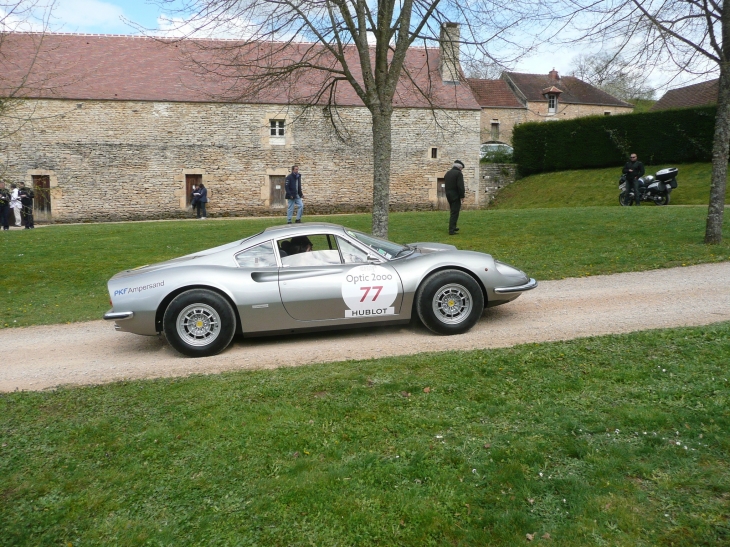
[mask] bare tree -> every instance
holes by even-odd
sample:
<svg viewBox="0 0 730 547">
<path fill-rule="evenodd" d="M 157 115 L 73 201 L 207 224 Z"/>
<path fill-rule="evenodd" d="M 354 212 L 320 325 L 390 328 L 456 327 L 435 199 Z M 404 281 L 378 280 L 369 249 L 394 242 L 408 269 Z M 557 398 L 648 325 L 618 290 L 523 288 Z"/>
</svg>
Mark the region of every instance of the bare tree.
<svg viewBox="0 0 730 547">
<path fill-rule="evenodd" d="M 723 2 L 715 0 L 691 0 L 677 1 L 653 0 L 577 0 L 584 4 L 570 15 L 573 22 L 580 21 L 578 28 L 583 31 L 583 37 L 597 39 L 605 46 L 624 55 L 635 65 L 644 67 L 644 71 L 664 69 L 673 66 L 676 72 L 697 75 L 719 74 L 719 88 L 712 156 L 712 180 L 705 236 L 705 243 L 716 244 L 721 243 L 730 139 L 730 5 L 726 10 Z"/>
<path fill-rule="evenodd" d="M 647 75 L 642 68 L 630 62 L 619 53 L 605 51 L 590 55 L 579 55 L 573 59 L 573 67 L 570 74 L 591 84 L 622 100 L 627 101 L 640 99 L 649 100 L 654 98 L 655 90 L 646 83 Z"/>
<path fill-rule="evenodd" d="M 487 57 L 476 57 L 474 58 L 465 59 L 462 63 L 462 68 L 464 73 L 467 78 L 478 79 L 487 79 L 492 80 L 499 79 L 502 73 L 506 68 L 499 63 L 499 62 Z"/>
<path fill-rule="evenodd" d="M 0 0 L 0 148 L 27 123 L 33 118 L 34 108 L 22 99 L 46 87 L 48 80 L 48 74 L 36 75 L 34 70 L 36 61 L 42 49 L 44 34 L 48 28 L 56 0 Z M 11 51 L 18 46 L 17 37 L 19 32 L 24 32 L 26 47 L 29 43 L 34 53 L 30 57 L 30 62 L 26 61 L 18 65 Z M 0 160 L 0 179 L 3 175 L 7 166 Z"/>
<path fill-rule="evenodd" d="M 538 10 L 528 4 L 539 0 L 518 3 L 503 0 L 291 0 L 190 0 L 183 12 L 170 12 L 189 36 L 219 36 L 223 34 L 238 39 L 223 45 L 200 42 L 196 64 L 228 83 L 228 94 L 253 96 L 267 89 L 287 90 L 293 103 L 320 104 L 336 107 L 339 86 L 350 86 L 370 113 L 372 122 L 373 179 L 373 234 L 387 237 L 390 187 L 391 145 L 391 121 L 397 84 L 404 83 L 424 97 L 425 104 L 437 108 L 437 101 L 432 100 L 430 86 L 419 85 L 415 72 L 424 67 L 408 67 L 406 52 L 413 45 L 450 44 L 451 50 L 440 60 L 445 79 L 457 83 L 463 76 L 458 65 L 460 49 L 464 54 L 496 59 L 497 54 L 514 58 L 524 47 L 515 38 L 518 29 L 537 21 Z"/>
</svg>

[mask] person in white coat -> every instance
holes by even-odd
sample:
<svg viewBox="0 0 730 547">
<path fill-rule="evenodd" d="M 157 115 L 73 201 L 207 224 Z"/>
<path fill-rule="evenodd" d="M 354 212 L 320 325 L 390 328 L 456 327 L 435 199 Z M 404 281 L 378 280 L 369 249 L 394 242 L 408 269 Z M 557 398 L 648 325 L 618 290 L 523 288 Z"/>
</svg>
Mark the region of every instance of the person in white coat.
<svg viewBox="0 0 730 547">
<path fill-rule="evenodd" d="M 21 227 L 21 212 L 22 204 L 19 195 L 19 190 L 15 184 L 11 184 L 11 194 L 10 209 L 13 211 L 15 220 L 15 227 Z"/>
</svg>

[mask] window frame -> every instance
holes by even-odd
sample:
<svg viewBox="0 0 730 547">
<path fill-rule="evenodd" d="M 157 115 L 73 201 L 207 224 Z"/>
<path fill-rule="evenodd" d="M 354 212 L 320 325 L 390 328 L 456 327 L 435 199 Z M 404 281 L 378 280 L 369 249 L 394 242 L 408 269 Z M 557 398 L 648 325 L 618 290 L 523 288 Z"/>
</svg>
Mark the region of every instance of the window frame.
<svg viewBox="0 0 730 547">
<path fill-rule="evenodd" d="M 233 256 L 233 260 L 235 264 L 238 269 L 255 269 L 247 266 L 242 266 L 237 259 L 238 255 L 242 254 L 254 248 L 267 243 L 271 244 L 273 248 L 273 252 L 276 263 L 276 266 L 266 266 L 262 268 L 271 268 L 276 267 L 277 269 L 281 268 L 281 262 L 279 254 L 277 251 L 276 245 L 273 239 L 266 239 L 268 240 L 261 241 L 237 252 Z"/>
</svg>

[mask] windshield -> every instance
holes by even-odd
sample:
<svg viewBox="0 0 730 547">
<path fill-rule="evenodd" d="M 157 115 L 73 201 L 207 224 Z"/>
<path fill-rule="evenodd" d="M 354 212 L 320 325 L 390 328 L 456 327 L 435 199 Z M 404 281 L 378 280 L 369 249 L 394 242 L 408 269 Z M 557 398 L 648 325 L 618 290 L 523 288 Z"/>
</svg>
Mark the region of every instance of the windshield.
<svg viewBox="0 0 730 547">
<path fill-rule="evenodd" d="M 414 250 L 407 246 L 400 245 L 374 236 L 351 230 L 346 230 L 347 234 L 375 251 L 379 255 L 389 260 L 411 254 Z"/>
</svg>

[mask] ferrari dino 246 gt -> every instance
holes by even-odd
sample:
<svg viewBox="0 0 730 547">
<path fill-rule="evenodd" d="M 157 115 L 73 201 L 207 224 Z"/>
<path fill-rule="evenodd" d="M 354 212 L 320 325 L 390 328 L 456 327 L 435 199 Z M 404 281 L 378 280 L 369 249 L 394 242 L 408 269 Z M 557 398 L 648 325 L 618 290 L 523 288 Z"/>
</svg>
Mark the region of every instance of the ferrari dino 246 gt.
<svg viewBox="0 0 730 547">
<path fill-rule="evenodd" d="M 521 271 L 483 253 L 457 250 L 456 246 L 436 243 L 417 243 L 401 245 L 334 224 L 306 223 L 269 228 L 258 234 L 235 242 L 164 262 L 118 273 L 107 283 L 113 308 L 103 318 L 115 321 L 117 330 L 145 335 L 164 333 L 171 346 L 186 355 L 199 357 L 213 355 L 227 348 L 236 332 L 247 336 L 306 329 L 331 329 L 356 325 L 408 322 L 416 315 L 430 331 L 442 335 L 463 333 L 475 325 L 485 309 L 511 301 L 538 284 Z"/>
</svg>

